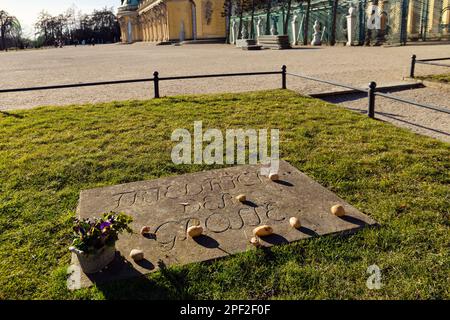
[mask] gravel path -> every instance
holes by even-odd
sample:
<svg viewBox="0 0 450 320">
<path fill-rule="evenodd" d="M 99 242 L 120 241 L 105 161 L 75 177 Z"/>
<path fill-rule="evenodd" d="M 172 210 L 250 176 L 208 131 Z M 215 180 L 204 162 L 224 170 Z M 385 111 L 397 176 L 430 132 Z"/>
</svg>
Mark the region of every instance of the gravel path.
<svg viewBox="0 0 450 320">
<path fill-rule="evenodd" d="M 411 46 L 399 47 L 310 47 L 279 51 L 275 50 L 245 51 L 226 45 L 213 44 L 174 46 L 158 46 L 148 43 L 139 43 L 132 45 L 114 45 L 67 47 L 60 49 L 53 49 L 0 53 L 0 73 L 2 77 L 0 88 L 7 88 L 135 78 L 150 77 L 156 69 L 162 76 L 189 75 L 193 74 L 280 70 L 282 65 L 286 63 L 289 72 L 299 73 L 362 87 L 366 87 L 370 81 L 376 81 L 380 85 L 388 85 L 401 82 L 403 77 L 408 75 L 410 56 L 414 53 L 420 58 L 450 56 L 450 45 Z M 152 97 L 153 89 L 150 83 L 118 85 L 30 92 L 7 94 L 0 94 L 0 110 L 22 109 L 45 105 L 59 105 L 101 102 L 130 99 L 147 99 Z M 161 95 L 191 94 L 224 92 L 237 92 L 276 88 L 281 86 L 280 76 L 261 76 L 259 77 L 225 78 L 176 81 L 167 81 L 160 83 Z M 378 110 L 400 114 L 406 119 L 417 122 L 422 126 L 438 127 L 449 132 L 448 118 L 443 120 L 432 112 L 418 110 L 418 108 L 405 105 L 398 107 L 390 102 Z M 411 98 L 426 100 L 442 106 L 449 106 L 450 91 L 427 88 L 404 94 Z M 304 93 L 314 93 L 340 89 L 305 80 L 288 77 L 288 88 Z M 432 66 L 418 65 L 416 69 L 417 75 L 443 72 L 442 68 Z"/>
<path fill-rule="evenodd" d="M 407 128 L 417 133 L 430 136 L 446 142 L 450 142 L 450 114 L 445 113 L 423 108 L 377 96 L 376 99 L 376 118 L 381 120 L 390 122 L 398 126 Z M 441 107 L 450 111 L 450 84 L 446 90 L 445 88 L 439 89 L 430 87 L 391 93 L 392 95 L 425 104 Z M 368 102 L 366 97 L 351 95 L 326 99 L 327 101 L 341 105 L 355 111 L 365 113 L 367 112 L 367 106 Z M 447 105 L 442 104 L 446 101 Z"/>
</svg>

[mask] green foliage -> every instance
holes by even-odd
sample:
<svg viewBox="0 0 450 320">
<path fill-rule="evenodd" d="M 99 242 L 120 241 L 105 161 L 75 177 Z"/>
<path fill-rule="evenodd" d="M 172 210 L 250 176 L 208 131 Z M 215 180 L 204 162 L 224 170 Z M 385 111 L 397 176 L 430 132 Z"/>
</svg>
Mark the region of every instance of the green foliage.
<svg viewBox="0 0 450 320">
<path fill-rule="evenodd" d="M 450 203 L 450 168 L 449 145 L 342 108 L 284 90 L 253 93 L 171 97 L 146 101 L 131 101 L 61 107 L 45 107 L 29 110 L 0 113 L 0 299 L 178 299 L 182 298 L 208 299 L 450 299 Z M 281 157 L 363 212 L 379 222 L 379 227 L 365 229 L 353 235 L 319 237 L 263 250 L 253 250 L 215 261 L 168 268 L 143 278 L 115 282 L 73 292 L 66 290 L 66 269 L 70 262 L 71 230 L 80 190 L 176 175 L 210 169 L 207 165 L 177 166 L 172 163 L 170 153 L 175 143 L 170 140 L 172 131 L 177 128 L 193 129 L 193 121 L 203 120 L 203 128 L 280 129 L 280 149 Z M 379 291 L 366 288 L 367 267 L 376 263 L 381 269 L 382 287 Z"/>
<path fill-rule="evenodd" d="M 22 36 L 22 29 L 20 23 L 17 18 L 11 15 L 4 10 L 0 10 L 0 50 L 7 50 L 10 45 L 8 47 L 8 42 L 17 42 L 21 40 Z"/>
<path fill-rule="evenodd" d="M 122 213 L 104 213 L 101 218 L 74 219 L 73 232 L 73 240 L 72 245 L 76 248 L 88 254 L 93 253 L 105 246 L 113 245 L 118 239 L 118 235 L 124 231 L 131 233 L 133 232 L 129 225 L 133 220 L 132 217 Z"/>
</svg>

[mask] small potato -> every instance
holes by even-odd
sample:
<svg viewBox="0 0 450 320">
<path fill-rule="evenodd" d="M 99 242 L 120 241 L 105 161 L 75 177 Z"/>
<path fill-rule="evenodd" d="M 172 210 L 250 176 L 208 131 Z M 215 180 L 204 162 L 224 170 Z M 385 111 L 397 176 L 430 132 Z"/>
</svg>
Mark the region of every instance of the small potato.
<svg viewBox="0 0 450 320">
<path fill-rule="evenodd" d="M 242 194 L 241 194 L 237 196 L 236 199 L 241 202 L 245 202 L 246 200 L 246 195 Z"/>
<path fill-rule="evenodd" d="M 336 216 L 341 217 L 345 215 L 345 210 L 343 206 L 338 204 L 337 204 L 331 207 L 331 213 Z"/>
<path fill-rule="evenodd" d="M 253 237 L 250 239 L 250 243 L 256 247 L 261 247 L 261 243 L 258 237 Z"/>
<path fill-rule="evenodd" d="M 142 250 L 136 249 L 132 249 L 130 253 L 130 258 L 131 258 L 135 261 L 139 261 L 144 259 L 144 252 Z"/>
<path fill-rule="evenodd" d="M 203 228 L 200 226 L 192 226 L 188 228 L 187 231 L 188 236 L 191 236 L 189 237 L 194 238 L 200 236 L 203 232 Z"/>
<path fill-rule="evenodd" d="M 279 179 L 279 175 L 276 173 L 270 173 L 269 175 L 269 179 L 272 181 L 278 181 Z"/>
<path fill-rule="evenodd" d="M 271 235 L 273 233 L 273 229 L 271 226 L 267 225 L 261 225 L 263 226 L 256 227 L 253 231 L 253 233 L 254 235 L 259 237 Z"/>
<path fill-rule="evenodd" d="M 145 235 L 150 233 L 151 228 L 148 226 L 143 226 L 140 231 L 140 233 L 142 236 L 146 236 Z"/>
<path fill-rule="evenodd" d="M 291 217 L 289 221 L 290 224 L 293 228 L 298 229 L 301 227 L 301 223 L 299 219 L 295 217 Z"/>
</svg>

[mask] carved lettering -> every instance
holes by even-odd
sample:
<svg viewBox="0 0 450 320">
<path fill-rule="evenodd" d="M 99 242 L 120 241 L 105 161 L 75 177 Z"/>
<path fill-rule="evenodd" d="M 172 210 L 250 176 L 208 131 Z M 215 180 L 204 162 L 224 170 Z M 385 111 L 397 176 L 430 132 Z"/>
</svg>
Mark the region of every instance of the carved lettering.
<svg viewBox="0 0 450 320">
<path fill-rule="evenodd" d="M 216 233 L 221 233 L 227 231 L 230 227 L 230 221 L 228 217 L 226 217 L 226 215 L 218 213 L 213 213 L 207 217 L 205 221 L 205 225 L 208 230 L 213 232 Z"/>
<path fill-rule="evenodd" d="M 241 184 L 245 186 L 252 186 L 258 184 L 262 182 L 262 180 L 260 176 L 257 172 L 246 172 L 239 174 L 237 177 L 237 181 Z"/>
</svg>

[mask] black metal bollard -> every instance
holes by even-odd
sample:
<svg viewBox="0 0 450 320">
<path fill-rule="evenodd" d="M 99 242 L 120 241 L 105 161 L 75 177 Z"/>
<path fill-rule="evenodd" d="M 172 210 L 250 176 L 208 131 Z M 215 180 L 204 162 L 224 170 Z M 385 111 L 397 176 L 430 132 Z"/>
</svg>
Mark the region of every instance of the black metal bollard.
<svg viewBox="0 0 450 320">
<path fill-rule="evenodd" d="M 154 77 L 154 98 L 160 98 L 159 89 L 159 74 L 156 70 L 153 75 Z"/>
<path fill-rule="evenodd" d="M 412 55 L 411 60 L 410 75 L 410 78 L 414 78 L 416 59 L 416 55 L 414 55 L 416 54 Z"/>
<path fill-rule="evenodd" d="M 282 68 L 282 89 L 287 89 L 286 80 L 287 69 L 286 65 L 283 65 Z"/>
<path fill-rule="evenodd" d="M 377 86 L 375 82 L 371 82 L 369 85 L 368 96 L 368 115 L 370 118 L 374 118 L 375 116 L 375 96 L 376 86 Z"/>
</svg>

